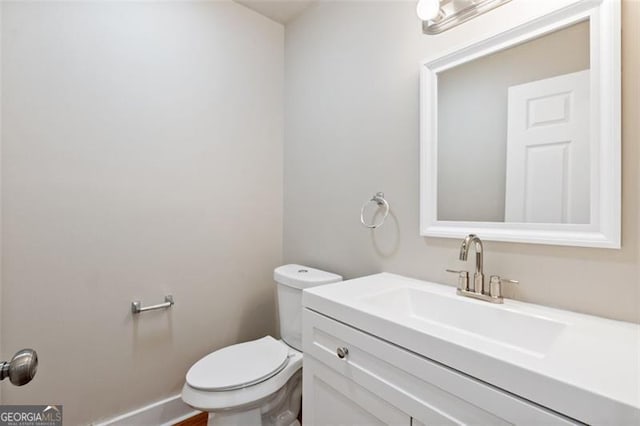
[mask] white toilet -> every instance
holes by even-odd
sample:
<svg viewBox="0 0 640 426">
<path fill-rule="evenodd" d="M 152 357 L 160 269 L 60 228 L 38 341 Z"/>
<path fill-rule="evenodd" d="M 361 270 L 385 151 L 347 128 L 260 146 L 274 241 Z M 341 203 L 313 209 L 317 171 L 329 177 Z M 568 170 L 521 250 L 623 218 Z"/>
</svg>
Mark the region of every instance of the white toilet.
<svg viewBox="0 0 640 426">
<path fill-rule="evenodd" d="M 256 340 L 225 347 L 202 358 L 189 369 L 182 392 L 183 401 L 194 408 L 209 412 L 209 425 L 247 425 L 273 425 L 280 426 L 299 425 L 297 418 L 300 410 L 302 391 L 301 380 L 302 356 L 301 338 L 302 328 L 302 289 L 342 281 L 342 276 L 295 264 L 289 264 L 274 269 L 274 276 L 277 286 L 281 341 L 268 336 Z"/>
</svg>

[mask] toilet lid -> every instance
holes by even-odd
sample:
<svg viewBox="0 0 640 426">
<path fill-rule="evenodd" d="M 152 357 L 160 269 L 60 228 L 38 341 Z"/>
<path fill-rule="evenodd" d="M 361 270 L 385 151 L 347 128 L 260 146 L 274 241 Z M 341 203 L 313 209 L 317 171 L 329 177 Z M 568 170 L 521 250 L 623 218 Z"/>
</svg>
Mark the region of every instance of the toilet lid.
<svg viewBox="0 0 640 426">
<path fill-rule="evenodd" d="M 251 386 L 266 380 L 281 371 L 287 365 L 289 348 L 269 335 L 260 339 L 225 347 L 206 356 L 194 364 L 187 373 L 186 380 L 191 387 L 203 390 L 216 391 L 231 390 Z"/>
</svg>

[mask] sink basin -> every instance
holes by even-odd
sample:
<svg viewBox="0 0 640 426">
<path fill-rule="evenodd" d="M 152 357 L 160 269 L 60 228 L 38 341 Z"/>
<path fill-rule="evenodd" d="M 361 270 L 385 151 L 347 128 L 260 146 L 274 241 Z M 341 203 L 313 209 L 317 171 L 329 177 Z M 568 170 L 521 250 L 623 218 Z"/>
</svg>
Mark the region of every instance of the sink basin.
<svg viewBox="0 0 640 426">
<path fill-rule="evenodd" d="M 608 423 L 603 419 L 618 418 L 617 424 L 637 424 L 640 413 L 640 325 L 610 320 L 505 298 L 504 304 L 495 304 L 456 295 L 455 287 L 406 277 L 390 273 L 380 273 L 368 276 L 303 290 L 304 309 L 345 324 L 368 335 L 357 339 L 344 336 L 346 346 L 365 350 L 377 338 L 409 351 L 419 357 L 425 358 L 561 413 L 572 413 L 572 417 L 590 424 Z M 318 330 L 306 326 L 305 333 L 310 336 Z M 468 389 L 462 383 L 459 389 Z"/>
<path fill-rule="evenodd" d="M 359 301 L 381 313 L 395 317 L 420 321 L 433 327 L 445 328 L 480 339 L 486 340 L 513 348 L 542 358 L 567 325 L 565 323 L 540 316 L 515 311 L 503 306 L 498 306 L 457 296 L 444 295 L 409 287 L 402 287 L 363 297 Z"/>
</svg>

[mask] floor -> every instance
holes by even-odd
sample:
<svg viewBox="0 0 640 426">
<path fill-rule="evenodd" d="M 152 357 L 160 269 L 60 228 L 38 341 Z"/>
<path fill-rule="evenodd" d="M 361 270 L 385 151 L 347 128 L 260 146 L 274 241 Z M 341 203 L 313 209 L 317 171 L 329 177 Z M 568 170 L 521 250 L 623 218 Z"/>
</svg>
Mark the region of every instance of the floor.
<svg viewBox="0 0 640 426">
<path fill-rule="evenodd" d="M 184 420 L 180 422 L 173 426 L 206 426 L 208 418 L 207 414 L 209 413 L 204 412 Z"/>
<path fill-rule="evenodd" d="M 206 426 L 208 419 L 208 413 L 204 412 L 184 420 L 174 425 L 175 426 Z M 302 420 L 302 415 L 301 411 L 298 417 L 298 421 L 301 422 Z"/>
</svg>

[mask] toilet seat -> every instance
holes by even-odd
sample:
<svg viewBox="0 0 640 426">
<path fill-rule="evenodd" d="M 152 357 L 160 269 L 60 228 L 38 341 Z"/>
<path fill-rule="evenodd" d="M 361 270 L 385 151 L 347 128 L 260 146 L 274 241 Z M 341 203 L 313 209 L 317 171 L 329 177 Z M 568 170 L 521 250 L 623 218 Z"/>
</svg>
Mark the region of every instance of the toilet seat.
<svg viewBox="0 0 640 426">
<path fill-rule="evenodd" d="M 266 398 L 268 398 L 284 386 L 292 376 L 302 368 L 303 353 L 287 346 L 283 341 L 271 338 L 276 344 L 280 345 L 286 349 L 288 353 L 286 362 L 283 368 L 268 378 L 259 383 L 231 390 L 214 391 L 198 389 L 191 386 L 188 382 L 184 384 L 182 392 L 182 399 L 189 405 L 199 410 L 206 411 L 210 411 L 236 409 L 242 407 L 258 405 Z"/>
<path fill-rule="evenodd" d="M 289 348 L 269 335 L 263 338 L 222 348 L 202 358 L 191 367 L 186 376 L 186 382 L 193 388 L 206 391 L 226 391 L 244 388 L 260 383 L 274 376 L 287 365 Z"/>
</svg>

